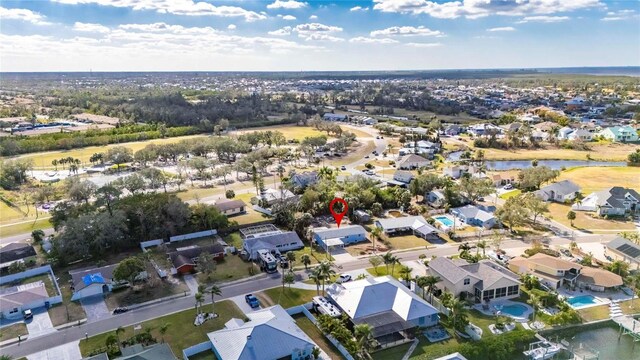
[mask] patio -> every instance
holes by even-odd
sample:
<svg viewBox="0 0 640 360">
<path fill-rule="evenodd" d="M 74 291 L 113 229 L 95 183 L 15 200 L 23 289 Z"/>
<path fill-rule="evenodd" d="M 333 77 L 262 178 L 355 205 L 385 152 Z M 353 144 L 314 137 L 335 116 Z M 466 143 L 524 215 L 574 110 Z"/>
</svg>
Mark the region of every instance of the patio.
<svg viewBox="0 0 640 360">
<path fill-rule="evenodd" d="M 423 332 L 424 336 L 432 343 L 439 342 L 447 339 L 451 337 L 450 336 L 448 332 L 442 327 L 438 325 L 427 329 Z"/>
<path fill-rule="evenodd" d="M 476 304 L 472 307 L 481 313 L 488 316 L 504 315 L 512 318 L 517 322 L 524 322 L 528 321 L 529 317 L 533 312 L 533 308 L 527 304 L 519 302 L 515 302 L 510 300 L 504 300 L 498 301 L 492 300 L 490 304 Z"/>
</svg>

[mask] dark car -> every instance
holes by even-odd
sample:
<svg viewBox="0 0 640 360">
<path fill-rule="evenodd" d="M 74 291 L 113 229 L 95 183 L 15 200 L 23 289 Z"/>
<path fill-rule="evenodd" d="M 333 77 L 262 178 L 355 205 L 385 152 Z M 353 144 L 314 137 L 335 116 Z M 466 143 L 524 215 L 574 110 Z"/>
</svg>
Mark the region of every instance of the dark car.
<svg viewBox="0 0 640 360">
<path fill-rule="evenodd" d="M 116 314 L 118 314 L 124 313 L 130 310 L 126 307 L 118 307 L 114 309 L 113 312 L 114 316 Z"/>
<path fill-rule="evenodd" d="M 254 308 L 258 308 L 260 306 L 258 298 L 251 294 L 247 294 L 246 296 L 245 294 L 245 300 L 247 304 L 249 304 L 252 309 Z"/>
</svg>

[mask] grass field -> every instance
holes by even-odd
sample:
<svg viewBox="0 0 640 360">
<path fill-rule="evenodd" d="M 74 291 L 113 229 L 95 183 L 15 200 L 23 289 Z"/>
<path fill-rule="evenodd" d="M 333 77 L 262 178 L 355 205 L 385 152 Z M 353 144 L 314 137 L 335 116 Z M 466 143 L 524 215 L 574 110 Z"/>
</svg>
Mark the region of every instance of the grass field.
<svg viewBox="0 0 640 360">
<path fill-rule="evenodd" d="M 490 160 L 531 160 L 535 159 L 542 160 L 587 160 L 587 154 L 592 160 L 609 161 L 626 161 L 628 155 L 639 146 L 636 145 L 612 143 L 614 144 L 594 144 L 591 145 L 592 149 L 588 151 L 583 151 L 553 148 L 531 150 L 529 149 L 506 150 L 496 149 L 482 149 L 485 154 L 485 159 Z M 472 142 L 468 141 L 467 144 L 472 147 Z"/>
<path fill-rule="evenodd" d="M 222 282 L 227 282 L 236 280 L 250 276 L 249 268 L 253 266 L 254 274 L 258 274 L 260 270 L 255 264 L 243 261 L 240 256 L 232 255 L 227 255 L 224 261 L 219 262 L 216 267 L 216 269 L 208 279 L 205 274 L 200 273 L 197 277 L 199 284 L 209 284 L 213 282 L 217 283 Z"/>
<path fill-rule="evenodd" d="M 181 354 L 183 349 L 208 340 L 207 333 L 224 328 L 225 323 L 232 318 L 244 319 L 245 315 L 237 307 L 232 301 L 223 301 L 215 303 L 215 312 L 220 315 L 218 318 L 206 321 L 203 325 L 195 327 L 193 324 L 196 314 L 195 309 L 191 309 L 169 315 L 141 323 L 143 329 L 150 327 L 152 336 L 160 342 L 161 336 L 158 329 L 164 324 L 170 324 L 168 330 L 164 336 L 164 341 L 170 345 L 174 354 Z M 112 332 L 100 334 L 80 341 L 80 350 L 82 355 L 86 356 L 94 350 L 99 349 L 105 346 L 105 340 Z M 126 326 L 124 334 L 119 335 L 122 340 L 131 337 L 134 333 L 132 326 Z M 205 305 L 203 311 L 211 311 L 211 305 Z"/>
<path fill-rule="evenodd" d="M 340 166 L 352 163 L 361 159 L 366 155 L 371 153 L 376 147 L 373 141 L 365 141 L 364 143 L 360 141 L 359 145 L 355 148 L 352 146 L 345 156 L 330 161 L 330 164 L 336 166 Z"/>
<path fill-rule="evenodd" d="M 509 191 L 504 193 L 499 196 L 501 199 L 505 199 L 505 200 L 512 197 L 515 197 L 521 194 L 522 193 L 521 190 L 516 189 L 516 190 Z"/>
<path fill-rule="evenodd" d="M 44 152 L 22 155 L 18 156 L 18 158 L 25 159 L 32 159 L 34 162 L 34 167 L 37 169 L 49 168 L 53 169 L 54 168 L 51 164 L 52 160 L 70 156 L 74 158 L 79 159 L 85 164 L 90 164 L 89 159 L 93 153 L 105 152 L 109 149 L 116 146 L 124 146 L 131 149 L 134 152 L 139 150 L 150 144 L 165 144 L 178 142 L 182 140 L 207 137 L 209 135 L 190 135 L 192 136 L 174 137 L 172 138 L 158 139 L 136 142 L 130 142 L 118 144 L 113 144 L 105 146 L 95 146 L 78 149 L 60 151 Z"/>
<path fill-rule="evenodd" d="M 28 220 L 15 224 L 0 226 L 0 237 L 7 237 L 26 233 L 30 233 L 34 230 L 39 229 L 44 229 L 52 227 L 51 223 L 50 223 L 48 218 L 36 220 L 38 221 Z"/>
<path fill-rule="evenodd" d="M 383 236 L 385 244 L 389 242 L 391 249 L 407 249 L 431 245 L 432 244 L 425 240 L 414 235 L 406 235 L 402 236 Z"/>
<path fill-rule="evenodd" d="M 329 355 L 330 359 L 344 359 L 344 358 L 337 349 L 315 325 L 305 316 L 300 314 L 292 316 L 300 329 L 306 333 L 323 351 Z"/>
<path fill-rule="evenodd" d="M 29 334 L 25 324 L 22 322 L 18 323 L 3 327 L 0 330 L 0 342 L 13 339 L 19 336 L 23 336 Z"/>
<path fill-rule="evenodd" d="M 586 196 L 592 192 L 601 190 L 613 186 L 617 186 L 628 187 L 640 191 L 640 168 L 634 167 L 579 167 L 566 170 L 561 173 L 558 180 L 571 180 L 581 187 L 581 192 Z"/>
<path fill-rule="evenodd" d="M 242 130 L 232 133 L 235 134 L 241 134 L 250 132 L 261 131 L 279 131 L 284 135 L 286 139 L 292 139 L 301 140 L 306 137 L 322 135 L 322 134 L 326 135 L 328 133 L 317 130 L 313 127 L 309 126 L 281 125 L 283 126 L 279 126 L 261 127 Z M 358 137 L 371 137 L 371 135 L 365 132 L 352 128 L 342 127 L 343 131 L 348 131 L 354 133 Z"/>
<path fill-rule="evenodd" d="M 576 215 L 576 219 L 573 221 L 575 229 L 583 229 L 587 230 L 591 229 L 612 230 L 631 230 L 635 229 L 634 223 L 630 221 L 622 221 L 615 219 L 609 219 L 607 220 L 595 217 L 591 217 L 590 212 L 579 211 L 575 211 Z M 550 212 L 546 215 L 568 227 L 570 227 L 571 223 L 567 218 L 567 214 L 570 210 L 570 206 L 556 203 L 549 203 L 549 208 Z"/>
<path fill-rule="evenodd" d="M 304 304 L 311 301 L 314 296 L 318 296 L 316 290 L 309 290 L 285 287 L 283 291 L 282 285 L 278 287 L 270 289 L 257 293 L 256 295 L 260 300 L 263 307 L 274 306 L 272 305 L 280 304 L 285 309 L 295 306 Z"/>
</svg>

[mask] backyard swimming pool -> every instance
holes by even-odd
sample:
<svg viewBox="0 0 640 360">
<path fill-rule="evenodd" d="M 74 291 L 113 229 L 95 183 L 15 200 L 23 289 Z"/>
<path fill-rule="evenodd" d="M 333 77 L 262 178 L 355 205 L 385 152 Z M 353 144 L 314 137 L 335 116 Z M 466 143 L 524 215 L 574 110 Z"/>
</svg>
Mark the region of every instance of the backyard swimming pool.
<svg viewBox="0 0 640 360">
<path fill-rule="evenodd" d="M 435 220 L 448 227 L 452 227 L 454 225 L 454 221 L 448 217 L 444 216 L 439 216 L 434 218 Z"/>
<path fill-rule="evenodd" d="M 510 305 L 500 306 L 496 306 L 496 310 L 497 309 L 502 313 L 510 315 L 514 317 L 520 318 L 521 317 L 527 312 L 528 312 L 528 308 L 526 306 L 519 304 L 508 304 Z"/>
<path fill-rule="evenodd" d="M 573 297 L 569 298 L 566 300 L 569 304 L 574 309 L 583 307 L 595 304 L 597 303 L 595 299 L 592 295 L 583 295 L 581 296 Z"/>
</svg>

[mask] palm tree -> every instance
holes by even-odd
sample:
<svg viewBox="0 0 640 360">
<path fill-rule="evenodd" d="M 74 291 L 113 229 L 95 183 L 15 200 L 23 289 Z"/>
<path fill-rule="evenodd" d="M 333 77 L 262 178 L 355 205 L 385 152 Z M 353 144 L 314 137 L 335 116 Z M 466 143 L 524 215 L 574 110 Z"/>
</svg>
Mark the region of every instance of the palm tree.
<svg viewBox="0 0 640 360">
<path fill-rule="evenodd" d="M 429 300 L 431 303 L 433 296 L 433 292 L 435 288 L 435 285 L 441 280 L 439 277 L 430 275 L 424 277 L 424 284 L 423 286 L 427 288 L 427 292 L 430 296 L 430 300 Z"/>
<path fill-rule="evenodd" d="M 393 255 L 390 251 L 381 256 L 386 267 L 386 271 L 388 275 L 389 273 L 389 265 L 393 264 L 396 258 Z"/>
<path fill-rule="evenodd" d="M 529 304 L 533 307 L 534 311 L 533 314 L 533 320 L 531 321 L 535 322 L 536 318 L 536 313 L 541 306 L 542 305 L 539 297 L 535 295 L 532 294 L 527 302 Z"/>
<path fill-rule="evenodd" d="M 377 240 L 379 240 L 381 236 L 382 232 L 382 229 L 378 227 L 374 227 L 371 231 L 370 233 L 370 237 L 372 241 L 374 252 L 376 251 L 377 247 Z"/>
<path fill-rule="evenodd" d="M 426 276 L 416 276 L 415 281 L 417 287 L 421 289 L 422 293 L 422 297 L 424 300 L 425 296 L 426 278 Z"/>
<path fill-rule="evenodd" d="M 217 296 L 221 296 L 222 292 L 220 288 L 217 285 L 213 284 L 208 290 L 207 292 L 211 295 L 212 307 L 212 313 L 215 314 L 215 302 L 214 298 L 217 294 Z"/>
<path fill-rule="evenodd" d="M 484 240 L 482 240 L 478 242 L 476 246 L 477 246 L 477 249 L 480 249 L 480 247 L 483 251 L 483 257 L 486 256 L 486 252 L 487 242 Z"/>
<path fill-rule="evenodd" d="M 53 161 L 51 162 L 53 166 L 54 166 L 56 171 L 57 171 L 57 167 L 59 163 L 58 160 L 54 159 L 55 160 L 51 160 Z"/>
<path fill-rule="evenodd" d="M 411 279 L 411 273 L 413 270 L 411 267 L 403 265 L 400 269 L 399 271 L 400 277 L 404 280 L 406 285 L 409 286 L 409 283 Z"/>
<path fill-rule="evenodd" d="M 109 349 L 113 346 L 118 344 L 118 337 L 113 334 L 109 334 L 107 338 L 105 340 L 105 346 Z"/>
<path fill-rule="evenodd" d="M 316 285 L 317 290 L 317 294 L 320 295 L 320 288 L 321 280 L 321 276 L 319 273 L 319 268 L 317 267 L 312 270 L 310 276 L 309 274 L 309 279 L 312 279 Z"/>
<path fill-rule="evenodd" d="M 293 269 L 293 264 L 296 260 L 296 257 L 294 252 L 290 251 L 286 253 L 286 257 L 289 263 L 289 268 L 292 269 Z"/>
<path fill-rule="evenodd" d="M 318 274 L 320 275 L 320 279 L 322 282 L 322 291 L 323 297 L 325 294 L 325 283 L 327 279 L 331 279 L 332 276 L 336 274 L 335 270 L 332 268 L 332 264 L 331 263 L 327 261 L 322 261 L 317 268 L 318 270 Z"/>
<path fill-rule="evenodd" d="M 636 272 L 635 274 L 631 275 L 630 275 L 625 279 L 628 285 L 634 284 L 630 287 L 635 290 L 640 288 L 640 272 Z M 637 291 L 634 291 L 632 295 L 631 305 L 635 308 L 635 296 Z"/>
<path fill-rule="evenodd" d="M 445 293 L 444 291 L 440 297 L 440 300 L 443 306 L 448 307 L 449 307 L 449 305 L 453 299 L 453 295 L 449 292 L 445 291 Z"/>
<path fill-rule="evenodd" d="M 195 305 L 196 313 L 199 314 L 199 308 L 204 301 L 204 296 L 201 292 L 197 292 L 195 295 L 195 299 L 196 301 Z"/>
<path fill-rule="evenodd" d="M 171 323 L 165 323 L 161 325 L 159 329 L 159 333 L 161 334 L 162 341 L 164 344 L 164 335 L 167 331 L 168 329 L 171 325 Z"/>
<path fill-rule="evenodd" d="M 470 245 L 466 242 L 459 244 L 458 250 L 461 252 L 469 251 L 471 249 Z"/>
<path fill-rule="evenodd" d="M 393 256 L 393 263 L 391 264 L 392 266 L 392 275 L 395 274 L 395 268 L 396 264 L 401 264 L 400 262 L 400 258 Z"/>
<path fill-rule="evenodd" d="M 300 259 L 304 266 L 305 266 L 305 270 L 308 270 L 308 267 L 311 263 L 310 255 L 308 254 L 302 254 Z"/>
<path fill-rule="evenodd" d="M 354 334 L 356 341 L 358 345 L 358 352 L 360 357 L 364 359 L 370 359 L 372 358 L 370 354 L 379 346 L 373 335 L 373 328 L 368 324 L 364 323 L 360 324 L 354 326 Z"/>
<path fill-rule="evenodd" d="M 468 310 L 464 307 L 464 303 L 460 300 L 458 298 L 454 298 L 449 304 L 450 316 L 453 326 L 454 330 L 459 330 L 464 328 L 468 323 L 467 314 Z"/>
</svg>

